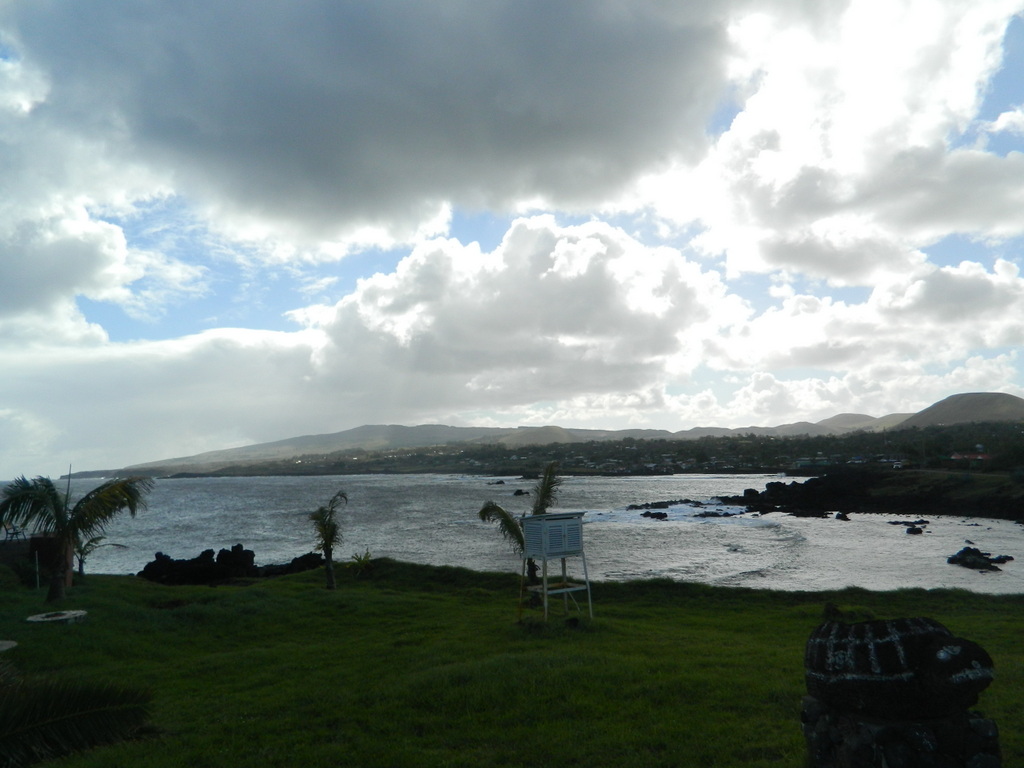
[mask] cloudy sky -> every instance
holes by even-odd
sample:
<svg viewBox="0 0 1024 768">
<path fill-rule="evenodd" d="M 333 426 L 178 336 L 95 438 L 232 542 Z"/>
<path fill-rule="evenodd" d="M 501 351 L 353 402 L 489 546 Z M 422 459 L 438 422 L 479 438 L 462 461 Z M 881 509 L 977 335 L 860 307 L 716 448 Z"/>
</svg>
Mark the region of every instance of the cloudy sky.
<svg viewBox="0 0 1024 768">
<path fill-rule="evenodd" d="M 849 413 L 914 412 L 953 393 L 976 391 L 1024 392 L 1024 0 L 691 0 L 603 0 L 267 1 L 261 0 L 0 0 L 0 478 L 104 468 L 376 423 L 615 428 L 773 425 Z"/>
</svg>

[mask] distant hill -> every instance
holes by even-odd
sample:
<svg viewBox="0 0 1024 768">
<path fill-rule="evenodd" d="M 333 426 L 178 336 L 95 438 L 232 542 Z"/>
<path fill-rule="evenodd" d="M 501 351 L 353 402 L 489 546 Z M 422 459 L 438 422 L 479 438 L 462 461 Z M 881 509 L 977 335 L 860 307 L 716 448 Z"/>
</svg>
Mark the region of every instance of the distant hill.
<svg viewBox="0 0 1024 768">
<path fill-rule="evenodd" d="M 408 448 L 422 448 L 460 443 L 504 445 L 511 448 L 545 444 L 621 440 L 627 438 L 692 440 L 701 438 L 751 434 L 777 437 L 839 435 L 854 432 L 992 421 L 1024 421 L 1024 399 L 1004 393 L 966 393 L 949 397 L 915 414 L 892 414 L 878 418 L 862 414 L 843 413 L 815 423 L 803 421 L 771 427 L 720 428 L 716 427 L 698 427 L 677 432 L 649 429 L 612 430 L 573 429 L 554 426 L 506 428 L 456 427 L 441 425 L 366 425 L 341 432 L 305 436 L 134 465 L 116 471 L 122 473 L 169 474 L 191 472 L 209 472 L 232 465 L 279 460 L 351 450 L 375 451 Z M 110 471 L 78 474 L 105 474 Z"/>
<path fill-rule="evenodd" d="M 963 423 L 999 421 L 1024 421 L 1024 399 L 1004 393 L 964 393 L 948 397 L 911 416 L 900 423 L 901 428 L 939 426 Z"/>
<path fill-rule="evenodd" d="M 476 443 L 489 443 L 503 445 L 509 447 L 586 442 L 593 441 L 620 440 L 631 437 L 635 439 L 668 439 L 674 436 L 667 430 L 640 429 L 624 430 L 598 430 L 574 429 L 551 426 L 544 427 L 519 427 L 513 430 L 495 430 L 501 435 L 478 438 L 472 441 Z"/>
<path fill-rule="evenodd" d="M 205 452 L 197 455 L 167 459 L 129 466 L 125 470 L 145 470 L 173 468 L 175 472 L 186 471 L 201 467 L 207 470 L 212 467 L 245 462 L 285 459 L 310 454 L 323 454 L 346 450 L 382 450 L 390 448 L 417 448 L 461 442 L 496 443 L 515 430 L 503 428 L 467 428 L 438 425 L 422 425 L 410 427 L 397 425 L 366 425 L 336 433 L 303 436 L 249 446 Z"/>
</svg>

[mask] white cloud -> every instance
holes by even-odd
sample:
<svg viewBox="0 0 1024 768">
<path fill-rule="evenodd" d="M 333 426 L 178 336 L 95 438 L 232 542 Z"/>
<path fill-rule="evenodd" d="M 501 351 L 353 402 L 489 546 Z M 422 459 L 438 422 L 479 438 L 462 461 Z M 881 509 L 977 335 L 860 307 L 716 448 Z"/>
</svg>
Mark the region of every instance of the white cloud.
<svg viewBox="0 0 1024 768">
<path fill-rule="evenodd" d="M 559 399 L 582 391 L 598 393 L 637 386 L 672 363 L 684 348 L 683 337 L 695 329 L 718 325 L 745 311 L 737 297 L 729 297 L 719 279 L 668 249 L 650 249 L 602 223 L 559 228 L 549 216 L 516 221 L 495 253 L 488 254 L 450 240 L 421 245 L 391 273 L 363 280 L 356 292 L 341 302 L 333 316 L 319 321 L 336 345 L 338 358 L 355 344 L 387 350 L 388 370 L 397 381 L 415 380 L 418 392 L 408 394 L 409 399 L 454 398 L 472 405 L 508 406 L 540 399 Z"/>
<path fill-rule="evenodd" d="M 707 228 L 694 242 L 708 254 L 724 256 L 730 275 L 791 269 L 845 284 L 871 285 L 883 272 L 898 273 L 914 266 L 914 250 L 955 231 L 1005 237 L 1021 234 L 1020 209 L 1024 188 L 1020 154 L 1003 157 L 970 150 L 949 151 L 949 139 L 967 129 L 978 109 L 987 79 L 999 68 L 1002 36 L 1018 2 L 971 5 L 921 2 L 827 6 L 834 15 L 824 25 L 819 18 L 800 20 L 768 13 L 740 18 L 729 30 L 737 51 L 729 71 L 744 98 L 743 109 L 697 169 L 680 168 L 663 177 L 650 177 L 643 183 L 652 204 L 677 221 L 699 221 Z"/>
<path fill-rule="evenodd" d="M 309 428 L 328 413 L 312 409 L 302 393 L 311 369 L 310 357 L 318 339 L 308 332 L 289 334 L 224 330 L 168 342 L 117 344 L 74 349 L 56 347 L 29 355 L 14 349 L 0 354 L 0 365 L 6 374 L 0 381 L 0 402 L 18 402 L 22 406 L 14 412 L 26 433 L 31 428 L 33 440 L 24 441 L 7 431 L 0 438 L 0 466 L 19 474 L 26 465 L 73 463 L 79 468 L 110 468 L 180 452 L 189 453 L 273 438 L 298 426 Z"/>
<path fill-rule="evenodd" d="M 1024 135 L 1024 108 L 1017 107 L 1016 109 L 1004 112 L 999 115 L 996 120 L 984 124 L 983 129 L 989 133 L 994 133 L 1007 132 L 1019 135 Z"/>
</svg>

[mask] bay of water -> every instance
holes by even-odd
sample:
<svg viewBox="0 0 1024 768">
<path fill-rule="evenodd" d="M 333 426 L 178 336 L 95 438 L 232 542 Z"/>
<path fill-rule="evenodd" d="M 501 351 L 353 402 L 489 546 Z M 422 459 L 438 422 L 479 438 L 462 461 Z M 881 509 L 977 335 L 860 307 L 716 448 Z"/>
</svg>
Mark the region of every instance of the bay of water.
<svg viewBox="0 0 1024 768">
<path fill-rule="evenodd" d="M 904 526 L 891 524 L 899 515 L 853 514 L 850 521 L 743 513 L 729 517 L 697 517 L 702 511 L 739 512 L 709 499 L 765 487 L 776 475 L 678 475 L 653 477 L 565 477 L 555 511 L 585 511 L 584 544 L 591 581 L 655 578 L 781 590 L 822 590 L 856 586 L 874 590 L 953 587 L 988 593 L 1024 593 L 1024 526 L 1007 521 L 949 516 L 932 516 L 922 535 L 907 535 Z M 239 543 L 255 552 L 257 565 L 284 563 L 313 549 L 314 537 L 307 513 L 326 503 L 338 489 L 346 491 L 350 502 L 341 512 L 343 543 L 334 556 L 338 562 L 364 552 L 416 563 L 463 566 L 477 570 L 519 572 L 521 564 L 493 525 L 479 521 L 477 513 L 484 501 L 493 500 L 515 513 L 528 512 L 532 497 L 512 495 L 516 489 L 531 491 L 534 482 L 515 478 L 445 475 L 360 475 L 324 477 L 158 479 L 145 509 L 134 519 L 122 515 L 108 527 L 106 540 L 127 548 L 101 547 L 86 560 L 87 573 L 136 573 L 160 551 L 176 559 L 194 558 L 203 550 L 228 548 Z M 985 552 L 1015 556 L 1000 572 L 981 573 L 945 563 L 969 541 Z M 666 521 L 647 518 L 627 505 L 681 499 L 704 503 L 672 505 Z M 71 487 L 75 499 L 100 481 L 76 480 Z M 579 558 L 569 558 L 570 573 L 581 573 Z"/>
</svg>

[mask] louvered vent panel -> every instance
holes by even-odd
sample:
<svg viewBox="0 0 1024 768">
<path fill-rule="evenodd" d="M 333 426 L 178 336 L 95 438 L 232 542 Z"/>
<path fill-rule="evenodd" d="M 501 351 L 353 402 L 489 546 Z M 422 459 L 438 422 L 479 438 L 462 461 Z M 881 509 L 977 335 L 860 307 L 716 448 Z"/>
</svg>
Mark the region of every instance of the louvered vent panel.
<svg viewBox="0 0 1024 768">
<path fill-rule="evenodd" d="M 545 559 L 557 558 L 579 554 L 583 551 L 582 538 L 582 513 L 551 513 L 547 514 L 527 516 L 522 519 L 525 547 L 524 556 L 528 558 Z"/>
<path fill-rule="evenodd" d="M 525 556 L 531 558 L 543 557 L 544 549 L 544 527 L 538 523 L 532 523 L 527 519 L 524 523 Z"/>
<path fill-rule="evenodd" d="M 566 535 L 566 550 L 574 552 L 579 552 L 583 550 L 582 537 L 582 521 L 578 520 L 572 525 L 567 526 Z"/>
</svg>

